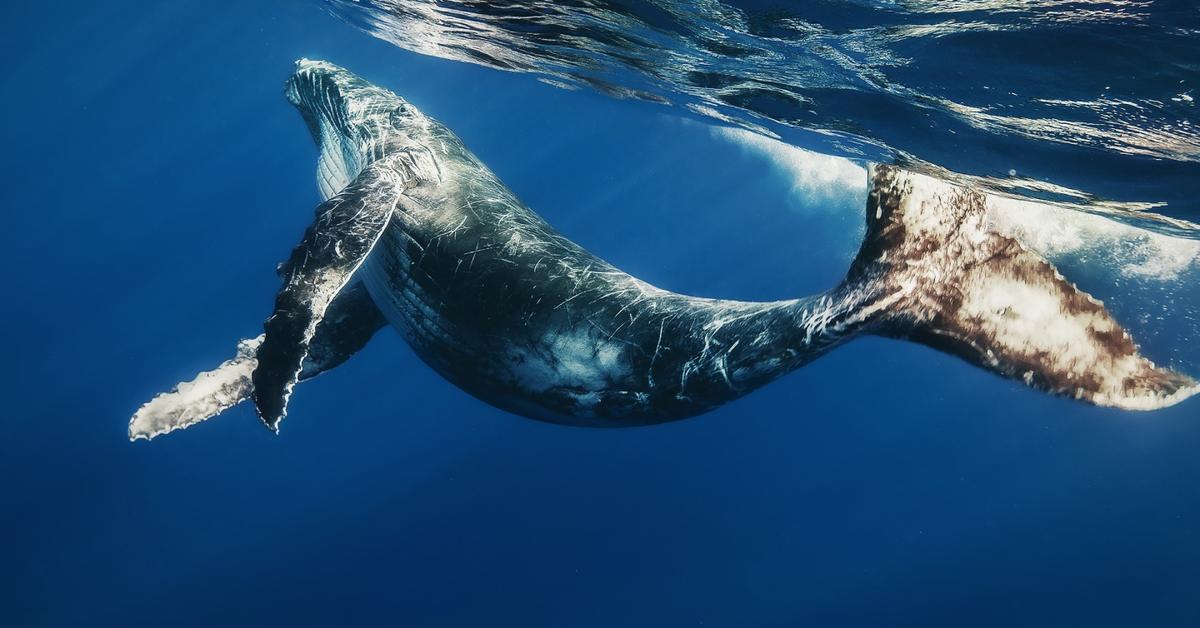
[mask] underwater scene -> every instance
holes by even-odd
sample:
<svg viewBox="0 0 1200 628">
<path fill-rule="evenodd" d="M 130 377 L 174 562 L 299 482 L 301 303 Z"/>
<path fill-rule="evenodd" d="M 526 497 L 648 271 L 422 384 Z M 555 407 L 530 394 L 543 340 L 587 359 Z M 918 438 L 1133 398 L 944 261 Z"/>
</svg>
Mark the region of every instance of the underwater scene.
<svg viewBox="0 0 1200 628">
<path fill-rule="evenodd" d="M 1189 0 L 565 0 L 262 0 L 238 2 L 71 2 L 12 5 L 1 27 L 6 228 L 0 234 L 6 282 L 0 482 L 7 546 L 0 626 L 996 626 L 1200 626 L 1200 147 L 1200 6 Z"/>
</svg>

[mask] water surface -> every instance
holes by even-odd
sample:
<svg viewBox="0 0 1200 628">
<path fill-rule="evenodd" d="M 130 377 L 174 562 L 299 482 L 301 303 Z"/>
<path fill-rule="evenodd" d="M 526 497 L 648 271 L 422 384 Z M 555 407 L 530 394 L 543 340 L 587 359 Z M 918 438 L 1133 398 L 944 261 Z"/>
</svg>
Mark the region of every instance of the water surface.
<svg viewBox="0 0 1200 628">
<path fill-rule="evenodd" d="M 6 546 L 0 620 L 10 626 L 797 626 L 1188 626 L 1200 622 L 1194 594 L 1200 577 L 1200 428 L 1195 400 L 1154 414 L 1129 414 L 1044 396 L 919 346 L 870 338 L 853 343 L 752 396 L 697 419 L 640 430 L 574 430 L 520 419 L 481 404 L 438 378 L 389 332 L 337 370 L 299 388 L 281 437 L 266 432 L 247 407 L 150 443 L 125 441 L 128 415 L 150 396 L 228 357 L 237 339 L 258 333 L 279 285 L 274 270 L 301 235 L 317 202 L 314 148 L 303 123 L 280 93 L 296 57 L 328 58 L 396 91 L 451 127 L 532 207 L 572 238 L 652 283 L 683 292 L 746 299 L 779 299 L 824 289 L 841 277 L 861 233 L 862 165 L 796 151 L 796 145 L 837 153 L 808 132 L 727 107 L 720 110 L 780 134 L 789 144 L 712 126 L 662 84 L 637 87 L 683 106 L 559 88 L 520 74 L 400 50 L 328 14 L 329 5 L 281 0 L 252 3 L 72 2 L 11 7 L 0 29 L 5 152 L 0 260 L 6 270 L 0 333 L 9 358 L 1 363 L 0 490 Z M 1039 208 L 1030 237 L 1045 237 L 1070 277 L 1102 297 L 1151 349 L 1184 366 L 1195 362 L 1197 290 L 1187 240 L 1088 220 L 1076 210 L 1051 223 Z M 1190 169 L 1194 161 L 1001 136 L 995 145 L 967 124 L 973 141 L 931 152 L 939 136 L 840 129 L 836 141 L 880 160 L 898 150 L 963 173 L 998 177 L 1026 155 L 1057 183 L 1124 201 L 1170 201 L 1163 215 L 1195 219 L 1173 201 L 1186 195 L 1157 175 L 1136 192 L 1112 183 L 1131 163 Z M 920 5 L 828 5 L 825 29 L 891 20 L 973 20 L 980 13 L 922 13 Z M 1039 146 L 1061 146 L 1072 159 L 1037 158 Z M 1036 25 L 1031 10 L 1010 15 Z M 1007 141 L 1021 149 L 996 159 Z"/>
</svg>

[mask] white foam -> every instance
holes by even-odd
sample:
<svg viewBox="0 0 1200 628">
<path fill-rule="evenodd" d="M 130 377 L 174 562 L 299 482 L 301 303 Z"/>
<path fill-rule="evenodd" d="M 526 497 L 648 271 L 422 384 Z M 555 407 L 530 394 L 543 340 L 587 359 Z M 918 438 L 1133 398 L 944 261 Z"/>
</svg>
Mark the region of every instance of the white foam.
<svg viewBox="0 0 1200 628">
<path fill-rule="evenodd" d="M 987 216 L 992 228 L 1046 257 L 1057 261 L 1066 256 L 1082 254 L 1128 278 L 1169 282 L 1200 266 L 1200 240 L 1173 236 L 1144 229 L 1103 216 L 1060 205 L 986 193 Z M 743 129 L 728 127 L 712 127 L 713 135 L 767 158 L 772 165 L 792 180 L 792 193 L 805 208 L 834 209 L 851 204 L 857 207 L 865 205 L 868 177 L 865 168 L 852 160 L 808 151 Z M 921 184 L 913 192 L 920 195 L 955 194 L 961 186 L 927 176 L 913 179 Z M 1068 189 L 1031 181 L 1028 186 L 1060 193 Z"/>
<path fill-rule="evenodd" d="M 989 195 L 987 201 L 989 220 L 996 231 L 1017 240 L 1045 257 L 1056 260 L 1069 255 L 1084 255 L 1109 267 L 1128 278 L 1162 281 L 1173 281 L 1194 268 L 1200 267 L 1200 240 L 1176 237 L 1143 229 L 1101 216 L 1055 205 Z"/>
<path fill-rule="evenodd" d="M 734 143 L 747 151 L 763 156 L 792 181 L 792 194 L 802 207 L 832 211 L 845 207 L 848 203 L 860 208 L 865 204 L 868 180 L 866 168 L 850 159 L 813 152 L 744 129 L 720 126 L 714 126 L 712 132 L 715 137 Z"/>
</svg>

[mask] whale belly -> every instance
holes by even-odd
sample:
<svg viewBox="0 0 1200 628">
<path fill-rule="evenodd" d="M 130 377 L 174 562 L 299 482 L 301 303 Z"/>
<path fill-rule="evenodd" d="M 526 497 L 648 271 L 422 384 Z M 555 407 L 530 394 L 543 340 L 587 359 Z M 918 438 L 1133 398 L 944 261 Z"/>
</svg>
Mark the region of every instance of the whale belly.
<svg viewBox="0 0 1200 628">
<path fill-rule="evenodd" d="M 421 256 L 433 246 L 418 234 L 419 246 L 400 224 L 394 222 L 385 232 L 373 253 L 359 270 L 361 279 L 379 310 L 422 360 L 454 385 L 492 405 L 532 418 L 560 422 L 569 422 L 570 417 L 549 410 L 539 403 L 538 386 L 530 387 L 531 374 L 521 374 L 533 367 L 533 362 L 513 353 L 532 353 L 514 347 L 527 343 L 527 339 L 498 338 L 496 334 L 481 334 L 471 320 L 461 321 L 463 308 L 455 296 L 457 286 L 440 283 L 433 275 L 440 275 L 435 269 L 448 262 L 436 254 Z M 485 315 L 486 308 L 478 308 L 480 315 Z M 508 350 L 498 348 L 497 343 L 507 346 Z M 458 317 L 451 315 L 451 311 L 460 312 Z"/>
<path fill-rule="evenodd" d="M 692 414 L 698 409 L 683 411 L 673 402 L 668 417 L 651 411 L 649 395 L 652 379 L 633 365 L 646 353 L 614 338 L 583 317 L 569 316 L 567 308 L 554 309 L 547 295 L 531 294 L 499 303 L 476 291 L 486 291 L 465 269 L 457 275 L 458 281 L 447 280 L 458 261 L 441 256 L 420 234 L 408 234 L 397 220 L 388 227 L 375 249 L 359 271 L 359 276 L 380 311 L 423 360 L 456 386 L 489 403 L 527 417 L 562 424 L 604 426 L 654 423 Z M 529 306 L 514 305 L 513 301 L 527 301 Z"/>
</svg>

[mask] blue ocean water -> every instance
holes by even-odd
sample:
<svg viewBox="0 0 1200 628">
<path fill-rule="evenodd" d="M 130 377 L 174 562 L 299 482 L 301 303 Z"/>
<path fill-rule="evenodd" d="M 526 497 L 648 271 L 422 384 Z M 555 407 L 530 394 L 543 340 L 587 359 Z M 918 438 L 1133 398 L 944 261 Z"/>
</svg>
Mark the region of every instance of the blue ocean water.
<svg viewBox="0 0 1200 628">
<path fill-rule="evenodd" d="M 797 179 L 786 147 L 760 144 L 644 99 L 615 100 L 592 89 L 566 91 L 524 75 L 403 51 L 336 18 L 320 3 L 266 0 L 254 3 L 68 3 L 10 8 L 0 38 L 6 147 L 0 256 L 8 295 L 0 319 L 5 347 L 0 477 L 6 545 L 0 621 L 15 626 L 399 625 L 404 626 L 1187 626 L 1200 624 L 1196 587 L 1200 580 L 1200 415 L 1196 400 L 1150 414 L 1132 414 L 1041 395 L 918 345 L 873 338 L 859 340 L 753 395 L 697 419 L 647 428 L 593 431 L 535 423 L 488 407 L 443 381 L 386 330 L 348 363 L 298 389 L 280 437 L 268 433 L 247 406 L 151 443 L 126 441 L 127 418 L 145 399 L 229 357 L 236 339 L 257 334 L 279 284 L 275 271 L 313 216 L 316 151 L 301 119 L 280 94 L 296 57 L 327 58 L 397 92 L 450 127 L 521 197 L 565 234 L 639 277 L 679 292 L 744 299 L 777 299 L 815 292 L 839 281 L 861 238 L 862 189 Z M 1105 299 L 1153 354 L 1182 367 L 1197 365 L 1196 266 L 1185 238 L 1119 269 L 1088 247 L 1055 248 L 1068 275 Z M 1075 163 L 1066 175 L 1074 188 L 1103 191 L 1111 180 Z M 1194 161 L 1166 161 L 1168 173 L 1191 172 Z M 1106 249 L 1146 242 L 1106 239 Z M 1186 205 L 1167 216 L 1195 220 Z"/>
</svg>

